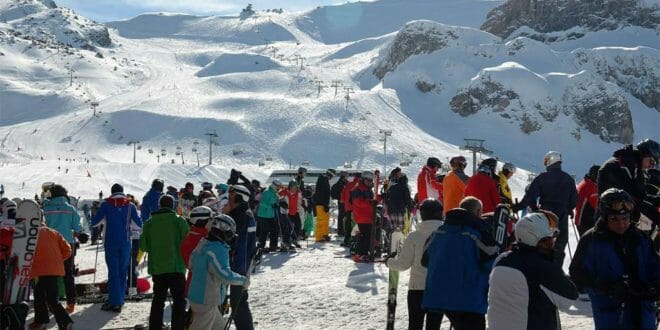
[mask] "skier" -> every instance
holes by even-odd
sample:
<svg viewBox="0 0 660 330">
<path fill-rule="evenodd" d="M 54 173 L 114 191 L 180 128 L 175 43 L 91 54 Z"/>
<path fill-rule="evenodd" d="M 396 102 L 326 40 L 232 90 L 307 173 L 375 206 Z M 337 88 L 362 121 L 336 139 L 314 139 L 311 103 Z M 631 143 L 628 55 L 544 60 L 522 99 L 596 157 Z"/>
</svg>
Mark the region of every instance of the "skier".
<svg viewBox="0 0 660 330">
<path fill-rule="evenodd" d="M 98 241 L 101 237 L 103 230 L 103 225 L 101 225 L 94 227 L 93 228 L 91 224 L 93 219 L 97 213 L 100 206 L 100 201 L 96 200 L 94 200 L 90 208 L 90 218 L 89 225 L 91 232 L 91 244 L 93 245 L 97 245 Z"/>
<path fill-rule="evenodd" d="M 167 186 L 166 189 L 166 194 L 167 194 L 173 197 L 174 201 L 174 209 L 177 210 L 178 210 L 179 205 L 177 204 L 179 203 L 178 198 L 178 193 L 177 189 L 173 186 Z"/>
<path fill-rule="evenodd" d="M 341 193 L 341 199 L 344 206 L 345 212 L 344 232 L 345 234 L 343 242 L 339 245 L 346 247 L 350 246 L 351 234 L 353 230 L 354 223 L 352 214 L 353 209 L 352 202 L 351 198 L 350 198 L 352 190 L 359 184 L 361 177 L 361 173 L 355 173 L 352 181 L 346 184 Z"/>
<path fill-rule="evenodd" d="M 61 185 L 55 184 L 50 187 L 49 192 L 50 198 L 43 200 L 43 210 L 46 225 L 50 228 L 59 232 L 70 245 L 72 252 L 71 257 L 65 259 L 64 264 L 64 283 L 67 303 L 66 310 L 69 313 L 73 313 L 75 309 L 76 298 L 75 281 L 75 236 L 81 233 L 82 229 L 78 212 L 68 201 L 67 190 Z"/>
<path fill-rule="evenodd" d="M 465 194 L 465 187 L 469 177 L 463 172 L 467 164 L 465 157 L 461 156 L 457 156 L 450 159 L 451 170 L 445 177 L 442 182 L 443 190 L 443 211 L 446 215 L 448 211 L 458 207 Z"/>
<path fill-rule="evenodd" d="M 598 202 L 597 183 L 597 177 L 600 166 L 596 165 L 592 165 L 587 173 L 577 187 L 578 199 L 576 208 L 574 221 L 580 235 L 581 236 L 595 225 L 595 211 L 597 208 Z"/>
<path fill-rule="evenodd" d="M 424 293 L 427 273 L 427 269 L 421 265 L 421 260 L 426 242 L 432 233 L 442 224 L 443 214 L 443 208 L 440 202 L 434 199 L 427 199 L 420 204 L 420 213 L 422 222 L 417 226 L 417 230 L 409 234 L 404 242 L 399 255 L 387 261 L 387 266 L 392 269 L 400 271 L 411 269 L 410 273 L 409 288 L 407 296 L 408 312 L 409 318 L 408 329 L 413 330 L 419 330 L 423 329 L 424 321 L 426 317 L 426 330 L 439 329 L 443 318 L 442 313 L 422 310 L 422 300 Z"/>
<path fill-rule="evenodd" d="M 197 246 L 200 240 L 208 234 L 210 223 L 215 213 L 207 206 L 197 206 L 192 211 L 190 215 L 190 230 L 181 243 L 180 251 L 185 265 L 189 270 L 190 264 L 190 257 L 193 251 Z M 192 279 L 192 272 L 188 271 L 186 279 L 185 292 L 187 294 L 191 279 Z"/>
<path fill-rule="evenodd" d="M 354 256 L 354 261 L 359 262 L 369 262 L 374 260 L 369 254 L 371 240 L 372 228 L 374 221 L 374 215 L 373 211 L 376 201 L 372 190 L 374 178 L 372 172 L 368 171 L 364 171 L 357 186 L 351 191 L 352 215 L 354 221 L 357 225 L 359 229 L 358 244 L 356 253 Z"/>
<path fill-rule="evenodd" d="M 245 187 L 241 185 L 232 185 L 229 189 L 229 198 L 227 206 L 229 216 L 235 220 L 236 228 L 236 238 L 231 257 L 231 269 L 235 272 L 241 275 L 247 276 L 249 271 L 250 264 L 256 252 L 256 223 L 249 207 L 250 191 Z M 247 288 L 239 285 L 230 285 L 230 300 L 233 318 L 237 329 L 242 330 L 250 330 L 254 329 L 253 320 L 248 300 L 249 295 Z"/>
<path fill-rule="evenodd" d="M 512 195 L 510 188 L 508 184 L 508 180 L 515 174 L 516 170 L 516 166 L 510 162 L 506 162 L 503 166 L 501 170 L 497 174 L 499 180 L 498 189 L 499 187 L 500 202 L 509 205 L 513 205 L 514 203 Z"/>
<path fill-rule="evenodd" d="M 339 178 L 337 182 L 331 186 L 331 198 L 337 201 L 338 208 L 337 221 L 337 232 L 338 236 L 344 236 L 344 226 L 345 210 L 344 205 L 341 199 L 341 193 L 343 189 L 348 182 L 348 172 L 342 170 L 339 174 Z"/>
<path fill-rule="evenodd" d="M 516 223 L 515 230 L 517 242 L 512 250 L 499 256 L 490 275 L 488 297 L 488 327 L 493 330 L 526 329 L 545 329 L 549 330 L 561 328 L 557 307 L 568 309 L 578 296 L 577 289 L 570 279 L 557 264 L 553 262 L 554 240 L 557 234 L 557 217 L 550 212 L 528 213 Z"/>
<path fill-rule="evenodd" d="M 497 188 L 499 178 L 495 175 L 495 171 L 497 164 L 497 159 L 489 158 L 482 161 L 479 166 L 477 174 L 473 175 L 467 182 L 465 190 L 465 196 L 471 196 L 475 197 L 481 201 L 483 205 L 483 213 L 493 212 L 500 201 L 499 189 Z"/>
<path fill-rule="evenodd" d="M 190 211 L 196 206 L 197 200 L 197 196 L 194 195 L 194 184 L 188 181 L 185 185 L 182 193 L 180 193 L 179 202 L 180 211 L 179 215 L 183 216 L 185 218 L 189 218 Z"/>
<path fill-rule="evenodd" d="M 215 195 L 212 190 L 213 188 L 213 184 L 209 182 L 203 182 L 201 186 L 202 186 L 202 190 L 199 191 L 196 205 L 199 206 L 200 204 L 201 206 L 204 199 L 210 197 L 215 197 Z"/>
<path fill-rule="evenodd" d="M 417 179 L 418 199 L 422 201 L 428 198 L 432 198 L 442 200 L 442 192 L 443 188 L 441 182 L 438 181 L 435 176 L 437 172 L 442 166 L 442 164 L 438 158 L 434 157 L 429 157 L 426 164 L 420 172 Z"/>
<path fill-rule="evenodd" d="M 299 234 L 302 229 L 302 224 L 298 209 L 301 209 L 302 198 L 302 194 L 299 189 L 297 182 L 294 180 L 290 180 L 288 187 L 280 191 L 283 203 L 286 207 L 282 217 L 288 219 L 288 225 L 294 227 L 288 229 L 285 234 L 283 225 L 283 238 L 285 245 L 287 241 L 286 235 L 290 236 L 288 240 L 291 244 L 297 248 L 301 247 L 298 242 Z M 291 245 L 285 248 L 291 249 Z"/>
<path fill-rule="evenodd" d="M 577 204 L 577 194 L 575 181 L 572 177 L 561 169 L 562 160 L 561 153 L 554 151 L 549 151 L 544 158 L 544 166 L 546 166 L 546 172 L 539 174 L 532 182 L 528 190 L 519 204 L 514 206 L 514 212 L 529 206 L 536 208 L 537 199 L 540 203 L 540 209 L 551 211 L 559 218 L 559 235 L 556 241 L 554 258 L 556 263 L 562 266 L 565 255 L 564 251 L 568 241 L 568 217 L 574 218 L 573 210 Z"/>
<path fill-rule="evenodd" d="M 277 250 L 278 236 L 278 225 L 276 222 L 275 212 L 278 212 L 279 205 L 278 204 L 277 191 L 281 185 L 280 181 L 276 179 L 272 183 L 267 190 L 262 193 L 261 201 L 260 201 L 257 212 L 258 222 L 259 247 L 264 249 L 264 253 L 269 252 L 273 252 Z M 270 234 L 270 242 L 269 249 L 265 249 L 266 240 Z"/>
<path fill-rule="evenodd" d="M 328 169 L 325 174 L 319 176 L 316 183 L 314 198 L 314 202 L 316 214 L 315 241 L 318 242 L 326 242 L 330 241 L 329 230 L 329 215 L 330 193 L 331 190 L 329 182 L 336 173 L 335 169 Z"/>
<path fill-rule="evenodd" d="M 304 178 L 307 172 L 307 169 L 304 167 L 299 167 L 297 173 L 294 178 L 294 179 L 298 184 L 298 186 L 302 189 L 304 186 L 305 188 L 304 182 Z"/>
<path fill-rule="evenodd" d="M 213 218 L 210 231 L 206 238 L 201 240 L 198 246 L 191 255 L 190 264 L 193 276 L 187 297 L 194 315 L 189 329 L 201 330 L 222 329 L 222 318 L 218 307 L 225 299 L 227 291 L 227 284 L 243 286 L 246 290 L 249 285 L 249 278 L 236 273 L 231 270 L 229 264 L 229 245 L 236 233 L 236 225 L 233 219 L 227 215 L 221 214 Z"/>
<path fill-rule="evenodd" d="M 173 330 L 182 330 L 184 326 L 185 304 L 185 274 L 186 268 L 180 250 L 182 241 L 189 231 L 186 221 L 175 213 L 173 209 L 174 200 L 170 195 L 162 195 L 159 201 L 159 210 L 152 213 L 150 218 L 145 224 L 140 240 L 140 249 L 148 253 L 148 272 L 152 277 L 154 284 L 154 294 L 149 317 L 149 329 L 162 329 L 163 313 L 168 290 L 171 295 L 172 303 L 171 322 Z"/>
<path fill-rule="evenodd" d="M 480 218 L 482 214 L 482 204 L 476 197 L 468 196 L 463 199 L 458 208 L 447 212 L 444 223 L 432 234 L 422 257 L 421 264 L 428 269 L 422 305 L 424 310 L 443 313 L 449 318 L 454 329 L 459 330 L 468 330 L 485 329 L 485 316 L 487 309 L 488 278 L 495 258 L 497 254 L 497 246 L 486 225 Z"/>
<path fill-rule="evenodd" d="M 628 193 L 621 189 L 611 188 L 600 195 L 598 204 L 599 218 L 594 227 L 585 233 L 579 243 L 570 266 L 571 277 L 580 288 L 586 288 L 590 297 L 596 329 L 655 329 L 655 321 L 656 301 L 660 293 L 658 278 L 660 278 L 660 266 L 657 255 L 653 251 L 649 238 L 631 224 L 631 216 L 634 211 L 634 200 Z"/>
<path fill-rule="evenodd" d="M 42 224 L 39 230 L 35 253 L 30 274 L 35 283 L 34 290 L 34 322 L 29 325 L 29 330 L 45 330 L 49 322 L 49 309 L 54 315 L 59 329 L 73 329 L 73 321 L 67 312 L 58 301 L 58 278 L 65 275 L 64 265 L 66 260 L 72 256 L 72 250 L 71 246 L 59 232 Z"/>
<path fill-rule="evenodd" d="M 386 197 L 387 211 L 392 228 L 390 228 L 390 232 L 397 227 L 403 231 L 405 223 L 405 218 L 408 211 L 412 206 L 412 201 L 410 189 L 408 185 L 408 177 L 403 173 L 399 172 L 396 175 L 396 180 L 391 183 L 390 184 Z"/>
<path fill-rule="evenodd" d="M 120 312 L 124 302 L 124 297 L 126 290 L 127 278 L 130 259 L 131 243 L 131 230 L 136 227 L 142 228 L 142 222 L 138 214 L 137 209 L 126 197 L 123 192 L 123 187 L 119 184 L 115 183 L 111 188 L 111 196 L 106 199 L 100 206 L 96 214 L 92 220 L 92 226 L 96 226 L 105 225 L 104 242 L 105 257 L 108 273 L 108 301 L 101 306 L 102 310 L 114 312 Z"/>
</svg>

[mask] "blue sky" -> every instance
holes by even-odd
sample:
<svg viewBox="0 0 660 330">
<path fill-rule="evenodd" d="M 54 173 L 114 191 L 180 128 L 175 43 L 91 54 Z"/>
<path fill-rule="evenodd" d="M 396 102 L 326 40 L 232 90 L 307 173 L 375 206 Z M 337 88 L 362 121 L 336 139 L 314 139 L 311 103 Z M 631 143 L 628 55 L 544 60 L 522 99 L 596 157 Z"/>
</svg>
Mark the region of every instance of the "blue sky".
<svg viewBox="0 0 660 330">
<path fill-rule="evenodd" d="M 145 12 L 174 12 L 201 15 L 218 15 L 239 13 L 248 3 L 252 3 L 255 10 L 281 8 L 287 11 L 298 11 L 310 9 L 322 5 L 337 4 L 346 2 L 346 0 L 251 0 L 244 1 L 227 0 L 54 0 L 58 5 L 71 8 L 80 14 L 92 19 L 102 22 L 117 20 L 133 17 Z"/>
</svg>

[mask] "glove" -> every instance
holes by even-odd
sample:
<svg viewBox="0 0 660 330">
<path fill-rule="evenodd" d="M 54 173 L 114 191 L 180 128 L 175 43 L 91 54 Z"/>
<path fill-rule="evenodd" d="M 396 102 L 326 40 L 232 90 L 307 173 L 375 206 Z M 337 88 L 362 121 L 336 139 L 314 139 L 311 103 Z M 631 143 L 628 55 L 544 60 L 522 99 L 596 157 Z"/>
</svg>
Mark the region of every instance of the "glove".
<svg viewBox="0 0 660 330">
<path fill-rule="evenodd" d="M 246 279 L 243 285 L 244 290 L 247 290 L 250 285 L 250 278 L 248 277 L 246 277 Z"/>
<path fill-rule="evenodd" d="M 78 241 L 82 244 L 83 244 L 87 243 L 90 237 L 89 236 L 87 233 L 81 233 L 77 235 Z"/>
<path fill-rule="evenodd" d="M 512 209 L 514 213 L 515 213 L 519 212 L 522 208 L 520 204 L 519 203 L 515 203 L 512 205 Z"/>
</svg>

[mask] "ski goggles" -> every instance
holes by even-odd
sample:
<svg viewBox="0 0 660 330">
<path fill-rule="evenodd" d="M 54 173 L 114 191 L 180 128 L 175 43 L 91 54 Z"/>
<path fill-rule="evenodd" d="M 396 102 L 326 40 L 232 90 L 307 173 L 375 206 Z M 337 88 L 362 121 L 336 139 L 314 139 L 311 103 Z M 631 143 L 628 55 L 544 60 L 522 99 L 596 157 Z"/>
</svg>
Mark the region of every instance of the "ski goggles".
<svg viewBox="0 0 660 330">
<path fill-rule="evenodd" d="M 622 214 L 611 214 L 607 216 L 607 220 L 611 222 L 621 222 L 626 221 L 624 222 L 630 221 L 630 214 L 626 213 Z"/>
<path fill-rule="evenodd" d="M 621 200 L 618 200 L 611 202 L 608 206 L 609 209 L 616 212 L 626 211 L 631 212 L 634 208 L 634 203 L 631 201 Z"/>
<path fill-rule="evenodd" d="M 558 235 L 558 217 L 552 212 L 547 210 L 539 209 L 538 212 L 543 213 L 548 221 L 548 224 L 551 229 L 555 230 L 554 236 L 553 237 Z"/>
</svg>

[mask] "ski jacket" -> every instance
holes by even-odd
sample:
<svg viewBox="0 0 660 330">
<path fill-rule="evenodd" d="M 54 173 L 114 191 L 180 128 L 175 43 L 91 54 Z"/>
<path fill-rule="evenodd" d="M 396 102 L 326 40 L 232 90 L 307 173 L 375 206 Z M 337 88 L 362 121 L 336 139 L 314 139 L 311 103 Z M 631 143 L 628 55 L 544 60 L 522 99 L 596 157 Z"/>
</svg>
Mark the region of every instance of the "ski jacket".
<svg viewBox="0 0 660 330">
<path fill-rule="evenodd" d="M 488 279 L 497 251 L 496 243 L 488 231 L 484 222 L 466 210 L 458 208 L 448 212 L 444 224 L 434 231 L 430 238 L 420 263 L 428 269 L 422 306 L 424 310 L 437 311 L 458 311 L 485 314 L 487 310 Z"/>
<path fill-rule="evenodd" d="M 500 202 L 506 204 L 513 205 L 513 199 L 512 194 L 510 188 L 508 184 L 508 180 L 506 176 L 501 170 L 498 174 L 499 183 L 498 185 L 500 198 Z"/>
<path fill-rule="evenodd" d="M 246 275 L 252 259 L 256 251 L 256 222 L 251 212 L 247 203 L 242 203 L 227 213 L 236 221 L 236 233 L 237 235 L 234 246 L 231 252 L 231 269 L 241 275 Z"/>
<path fill-rule="evenodd" d="M 329 207 L 330 201 L 330 187 L 328 179 L 326 175 L 320 175 L 317 180 L 315 190 L 314 198 L 315 206 L 322 206 Z"/>
<path fill-rule="evenodd" d="M 192 210 L 196 205 L 197 207 L 197 196 L 191 191 L 185 191 L 181 196 L 179 199 L 179 206 L 181 210 L 181 214 L 179 214 L 185 217 L 185 218 L 189 218 L 189 215 Z"/>
<path fill-rule="evenodd" d="M 43 205 L 43 209 L 46 225 L 50 228 L 55 230 L 61 234 L 67 242 L 71 244 L 75 243 L 73 234 L 82 232 L 80 217 L 75 207 L 69 204 L 67 198 L 62 196 L 44 200 Z"/>
<path fill-rule="evenodd" d="M 408 208 L 412 208 L 412 201 L 411 194 L 410 190 L 408 186 L 407 180 L 402 177 L 398 182 L 391 184 L 388 191 L 386 200 L 387 210 L 389 214 L 404 214 Z"/>
<path fill-rule="evenodd" d="M 278 201 L 277 192 L 272 185 L 262 193 L 261 200 L 258 207 L 257 215 L 259 218 L 263 218 L 274 219 L 276 210 L 279 208 Z"/>
<path fill-rule="evenodd" d="M 539 199 L 541 209 L 552 211 L 562 221 L 574 209 L 577 204 L 577 197 L 576 184 L 572 177 L 561 169 L 560 162 L 547 167 L 547 172 L 542 173 L 535 178 L 530 185 L 528 190 L 520 203 L 520 207 L 532 206 L 536 206 L 537 199 Z"/>
<path fill-rule="evenodd" d="M 225 242 L 202 239 L 197 247 L 193 252 L 191 256 L 190 264 L 193 275 L 190 285 L 187 298 L 192 303 L 200 304 L 208 306 L 220 306 L 225 299 L 227 292 L 227 285 L 244 285 L 248 278 L 232 271 L 229 264 L 229 247 Z"/>
<path fill-rule="evenodd" d="M 500 201 L 499 192 L 496 181 L 488 173 L 482 172 L 478 172 L 477 174 L 472 176 L 468 181 L 465 190 L 465 196 L 472 196 L 477 198 L 482 202 L 483 208 L 483 213 L 493 212 Z"/>
<path fill-rule="evenodd" d="M 352 211 L 352 220 L 357 224 L 372 224 L 374 216 L 373 213 L 373 202 L 375 204 L 374 195 L 370 187 L 366 186 L 361 180 L 356 188 L 351 191 Z"/>
<path fill-rule="evenodd" d="M 190 257 L 193 251 L 197 246 L 199 242 L 202 238 L 206 237 L 208 233 L 207 229 L 203 227 L 190 226 L 190 231 L 187 233 L 182 242 L 180 248 L 181 255 L 183 259 L 184 264 L 189 268 L 189 263 Z"/>
<path fill-rule="evenodd" d="M 348 182 L 348 180 L 340 177 L 340 178 L 331 188 L 331 198 L 337 200 L 340 204 L 341 202 L 341 194 L 343 189 L 346 185 Z"/>
<path fill-rule="evenodd" d="M 39 230 L 37 241 L 36 249 L 31 269 L 30 278 L 35 278 L 41 276 L 65 276 L 64 260 L 68 259 L 72 253 L 71 247 L 61 234 L 55 230 L 42 225 Z"/>
<path fill-rule="evenodd" d="M 499 256 L 490 275 L 488 297 L 488 310 L 487 314 L 489 329 L 496 330 L 550 330 L 561 329 L 557 308 L 568 309 L 578 296 L 578 292 L 575 286 L 568 276 L 554 263 L 551 256 L 542 254 L 536 248 L 521 244 L 515 244 L 512 250 Z"/>
<path fill-rule="evenodd" d="M 442 182 L 443 188 L 443 214 L 445 214 L 450 210 L 459 207 L 460 201 L 464 198 L 465 194 L 465 190 L 466 184 L 459 176 L 456 172 L 452 170 L 445 177 Z"/>
<path fill-rule="evenodd" d="M 590 296 L 594 321 L 596 329 L 610 329 L 614 326 L 620 329 L 655 329 L 655 300 L 657 296 L 649 295 L 649 290 L 655 286 L 657 292 L 660 276 L 660 265 L 648 237 L 632 225 L 623 235 L 618 235 L 608 230 L 606 222 L 602 217 L 596 223 L 595 227 L 586 232 L 582 237 L 579 242 L 569 269 L 571 277 L 579 288 L 584 288 Z"/>
<path fill-rule="evenodd" d="M 286 204 L 286 207 L 282 207 L 282 213 L 292 216 L 298 214 L 299 208 L 301 208 L 302 194 L 299 190 L 295 193 L 287 188 L 279 192 L 282 199 Z"/>
<path fill-rule="evenodd" d="M 426 242 L 433 232 L 442 224 L 442 220 L 423 220 L 417 227 L 416 231 L 411 232 L 404 241 L 401 251 L 395 258 L 388 259 L 387 266 L 391 269 L 401 271 L 411 269 L 410 273 L 409 290 L 424 290 L 426 283 L 427 269 L 421 265 L 421 260 Z"/>
<path fill-rule="evenodd" d="M 123 193 L 117 193 L 104 200 L 92 220 L 92 226 L 98 226 L 105 223 L 104 230 L 104 245 L 107 248 L 122 247 L 130 246 L 131 242 L 131 231 L 142 227 L 142 222 L 137 212 L 136 206 L 129 201 Z"/>
<path fill-rule="evenodd" d="M 613 152 L 613 157 L 604 162 L 598 172 L 597 184 L 599 197 L 605 191 L 610 188 L 617 188 L 625 191 L 635 200 L 635 208 L 631 218 L 635 222 L 640 218 L 640 207 L 646 195 L 645 191 L 644 182 L 645 181 L 643 172 L 638 168 L 641 160 L 638 152 L 634 150 L 631 144 Z"/>
<path fill-rule="evenodd" d="M 159 211 L 153 212 L 150 218 L 145 224 L 140 239 L 140 249 L 149 254 L 148 259 L 148 274 L 155 275 L 170 273 L 185 273 L 186 267 L 181 252 L 181 245 L 183 240 L 189 231 L 189 227 L 186 221 L 172 210 L 168 208 L 161 208 Z"/>
<path fill-rule="evenodd" d="M 347 212 L 351 212 L 353 208 L 352 206 L 351 195 L 351 191 L 359 184 L 360 178 L 356 177 L 354 177 L 354 179 L 350 182 L 346 184 L 342 190 L 341 195 L 341 202 L 342 202 L 344 206 L 344 210 Z"/>
<path fill-rule="evenodd" d="M 157 191 L 153 189 L 150 189 L 143 198 L 140 211 L 141 221 L 145 222 L 148 220 L 152 212 L 159 210 L 159 200 L 163 193 Z"/>
<path fill-rule="evenodd" d="M 589 178 L 586 175 L 583 180 L 578 184 L 577 189 L 578 198 L 575 215 L 575 223 L 578 227 L 584 218 L 587 223 L 593 221 L 595 210 L 597 209 L 598 201 L 597 185 Z"/>
<path fill-rule="evenodd" d="M 435 175 L 437 171 L 426 165 L 425 165 L 420 172 L 417 179 L 418 201 L 422 201 L 428 198 L 433 198 L 442 201 L 442 194 L 443 188 L 441 183 L 437 179 Z"/>
</svg>

